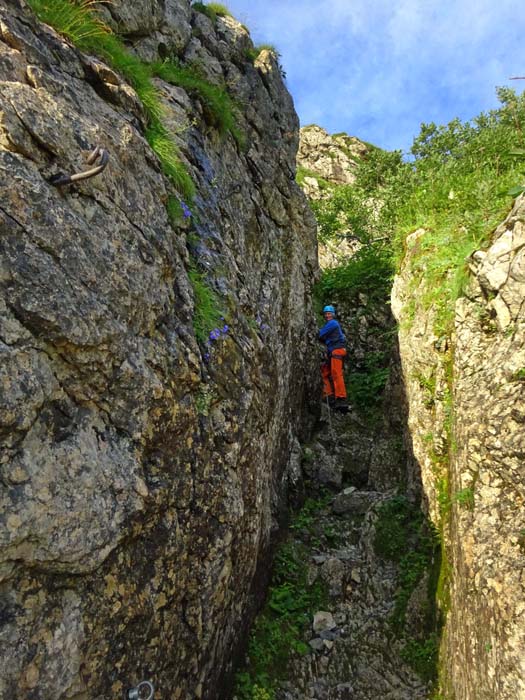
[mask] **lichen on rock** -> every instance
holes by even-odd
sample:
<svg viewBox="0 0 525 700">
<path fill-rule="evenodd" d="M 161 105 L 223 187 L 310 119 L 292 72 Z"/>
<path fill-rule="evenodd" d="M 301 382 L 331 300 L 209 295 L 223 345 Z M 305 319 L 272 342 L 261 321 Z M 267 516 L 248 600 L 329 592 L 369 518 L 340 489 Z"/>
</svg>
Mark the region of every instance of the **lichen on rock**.
<svg viewBox="0 0 525 700">
<path fill-rule="evenodd" d="M 189 60 L 191 41 L 199 43 L 204 76 L 220 68 L 220 81 L 240 106 L 238 125 L 246 137 L 244 150 L 230 133 L 220 137 L 197 97 L 157 79 L 169 127 L 197 189 L 189 221 L 172 222 L 165 207 L 177 195 L 145 138 L 147 115 L 134 89 L 100 57 L 87 56 L 34 16 L 23 2 L 0 3 L 1 38 L 0 203 L 0 383 L 1 492 L 0 605 L 2 621 L 0 695 L 21 698 L 109 698 L 149 676 L 165 697 L 218 697 L 266 579 L 261 573 L 286 490 L 288 454 L 305 429 L 317 379 L 311 348 L 314 334 L 310 297 L 317 266 L 314 220 L 294 179 L 298 121 L 275 59 L 263 54 L 255 66 L 241 55 L 250 37 L 232 17 L 204 26 L 186 0 L 163 3 L 113 3 L 105 8 L 106 18 L 146 61 L 164 57 L 164 51 Z M 208 348 L 197 341 L 192 324 L 196 300 L 189 273 L 194 265 L 216 295 L 229 330 Z M 111 159 L 103 174 L 62 189 L 48 182 L 56 171 L 74 172 L 85 168 L 85 157 L 96 144 L 107 148 Z"/>
</svg>

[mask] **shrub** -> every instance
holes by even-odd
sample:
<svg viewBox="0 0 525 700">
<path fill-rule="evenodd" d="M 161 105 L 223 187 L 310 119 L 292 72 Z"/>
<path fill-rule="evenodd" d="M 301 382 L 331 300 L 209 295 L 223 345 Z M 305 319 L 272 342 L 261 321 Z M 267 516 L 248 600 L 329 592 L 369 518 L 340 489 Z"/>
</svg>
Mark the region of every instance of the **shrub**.
<svg viewBox="0 0 525 700">
<path fill-rule="evenodd" d="M 318 293 L 324 298 L 330 298 L 339 293 L 343 293 L 347 296 L 355 297 L 360 292 L 365 293 L 375 300 L 387 301 L 389 296 L 393 271 L 388 248 L 378 245 L 367 245 L 360 248 L 355 255 L 337 267 L 325 270 L 318 285 Z"/>
<path fill-rule="evenodd" d="M 307 654 L 310 648 L 302 639 L 304 631 L 309 624 L 315 611 L 324 608 L 327 596 L 324 584 L 318 581 L 310 585 L 308 581 L 308 552 L 303 544 L 293 540 L 288 540 L 281 544 L 276 553 L 271 584 L 266 604 L 253 626 L 248 647 L 248 664 L 246 669 L 237 673 L 235 694 L 242 700 L 256 700 L 256 698 L 273 698 L 277 681 L 285 675 L 289 658 L 292 653 Z"/>
</svg>

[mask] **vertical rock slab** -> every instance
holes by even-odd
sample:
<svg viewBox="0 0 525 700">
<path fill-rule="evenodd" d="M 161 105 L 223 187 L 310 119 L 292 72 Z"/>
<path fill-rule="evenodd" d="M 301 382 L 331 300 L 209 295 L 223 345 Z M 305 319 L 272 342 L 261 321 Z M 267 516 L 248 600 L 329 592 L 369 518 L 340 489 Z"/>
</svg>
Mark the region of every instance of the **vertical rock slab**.
<svg viewBox="0 0 525 700">
<path fill-rule="evenodd" d="M 495 231 L 490 249 L 474 253 L 470 262 L 472 276 L 465 296 L 457 300 L 452 347 L 447 350 L 432 333 L 432 319 L 417 313 L 412 324 L 402 323 L 400 334 L 401 353 L 410 408 L 410 421 L 415 455 L 421 465 L 423 482 L 432 515 L 436 523 L 442 518 L 452 572 L 450 580 L 450 605 L 444 632 L 441 663 L 445 692 L 459 700 L 525 699 L 525 580 L 523 575 L 525 559 L 525 477 L 523 472 L 525 403 L 525 330 L 524 299 L 525 201 L 520 197 L 505 222 Z M 444 399 L 446 384 L 439 355 L 445 351 L 451 352 L 453 372 L 453 434 L 447 455 L 443 438 L 447 409 Z M 410 290 L 407 264 L 395 282 L 393 308 L 399 320 L 405 316 Z M 449 490 L 438 497 L 436 457 L 448 463 Z M 412 237 L 424 236 L 423 230 Z"/>
<path fill-rule="evenodd" d="M 146 140 L 143 108 L 130 85 L 96 58 L 83 55 L 50 28 L 38 22 L 22 1 L 0 2 L 0 394 L 0 697 L 75 700 L 116 697 L 145 677 L 153 681 L 159 698 L 219 697 L 262 585 L 268 546 L 286 486 L 288 457 L 296 440 L 308 427 L 307 408 L 316 380 L 311 286 L 317 270 L 315 224 L 293 176 L 299 124 L 276 61 L 266 53 L 252 66 L 240 49 L 251 42 L 246 31 L 230 17 L 208 24 L 205 50 L 240 106 L 238 123 L 247 144 L 243 150 L 230 135 L 222 138 L 206 120 L 201 102 L 182 90 L 158 81 L 166 111 L 197 189 L 191 222 L 170 226 L 165 205 L 173 192 Z M 150 23 L 141 3 L 132 8 L 116 2 L 110 10 L 125 35 L 140 37 L 138 53 L 159 56 L 161 34 L 172 49 L 182 53 L 199 18 L 186 2 L 155 3 Z M 216 292 L 228 329 L 208 350 L 197 342 L 192 325 L 196 302 L 188 272 L 195 264 Z M 58 170 L 73 172 L 85 168 L 85 156 L 95 144 L 108 149 L 111 158 L 104 174 L 66 188 L 53 188 L 48 179 Z"/>
</svg>

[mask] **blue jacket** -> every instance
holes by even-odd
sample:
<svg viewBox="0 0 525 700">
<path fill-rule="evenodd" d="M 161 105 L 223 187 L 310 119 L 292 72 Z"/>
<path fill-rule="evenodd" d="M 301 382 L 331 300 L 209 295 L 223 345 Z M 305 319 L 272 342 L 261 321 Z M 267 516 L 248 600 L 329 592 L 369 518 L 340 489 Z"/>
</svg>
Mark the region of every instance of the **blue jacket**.
<svg viewBox="0 0 525 700">
<path fill-rule="evenodd" d="M 346 340 L 338 321 L 334 319 L 331 319 L 320 329 L 318 337 L 320 341 L 326 344 L 328 352 L 330 353 L 335 349 L 340 348 L 344 348 Z"/>
</svg>

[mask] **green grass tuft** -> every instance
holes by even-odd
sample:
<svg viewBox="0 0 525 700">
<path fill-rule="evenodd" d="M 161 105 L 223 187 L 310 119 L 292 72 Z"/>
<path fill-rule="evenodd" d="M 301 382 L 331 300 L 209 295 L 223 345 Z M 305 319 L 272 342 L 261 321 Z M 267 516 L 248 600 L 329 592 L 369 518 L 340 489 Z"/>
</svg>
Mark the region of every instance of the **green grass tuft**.
<svg viewBox="0 0 525 700">
<path fill-rule="evenodd" d="M 237 126 L 236 119 L 237 110 L 233 101 L 225 88 L 211 84 L 195 72 L 195 68 L 183 67 L 172 61 L 166 61 L 153 64 L 152 69 L 154 74 L 166 82 L 181 87 L 190 94 L 199 99 L 203 107 L 206 121 L 223 135 L 230 132 L 240 146 L 244 144 L 244 136 Z"/>
<path fill-rule="evenodd" d="M 79 49 L 91 52 L 99 56 L 124 77 L 134 88 L 145 109 L 149 124 L 146 133 L 148 142 L 159 158 L 164 172 L 171 180 L 174 186 L 185 199 L 189 201 L 194 197 L 195 186 L 179 156 L 178 149 L 169 131 L 162 123 L 165 113 L 161 100 L 160 93 L 152 81 L 152 67 L 145 63 L 129 52 L 119 37 L 113 34 L 95 13 L 95 2 L 88 0 L 76 3 L 71 0 L 29 0 L 30 5 L 40 20 L 51 25 L 59 32 L 71 40 Z"/>
<path fill-rule="evenodd" d="M 171 135 L 167 130 L 159 121 L 146 128 L 146 138 L 149 144 L 159 158 L 165 175 L 170 178 L 174 186 L 183 196 L 186 200 L 191 201 L 195 194 L 195 186 L 185 167 L 181 161 L 178 154 L 178 149 Z"/>
<path fill-rule="evenodd" d="M 207 282 L 203 274 L 195 268 L 190 268 L 189 275 L 194 294 L 195 308 L 193 323 L 194 331 L 198 341 L 204 344 L 208 339 L 209 332 L 216 327 L 224 325 L 221 319 L 222 314 L 217 295 Z"/>
<path fill-rule="evenodd" d="M 41 21 L 53 27 L 56 31 L 70 39 L 78 48 L 88 48 L 93 40 L 107 35 L 110 31 L 103 21 L 92 12 L 96 4 L 95 0 L 84 0 L 74 3 L 69 0 L 27 0 L 30 6 Z"/>
<path fill-rule="evenodd" d="M 255 61 L 263 50 L 267 50 L 274 54 L 277 59 L 280 59 L 280 54 L 274 45 L 270 44 L 261 44 L 247 50 L 246 56 L 251 62 L 255 62 Z"/>
<path fill-rule="evenodd" d="M 216 3 L 208 3 L 207 8 L 220 17 L 228 16 L 232 16 L 232 14 L 228 8 L 224 4 Z"/>
<path fill-rule="evenodd" d="M 201 2 L 196 2 L 192 4 L 192 8 L 197 11 L 205 15 L 215 24 L 218 17 L 231 16 L 233 15 L 226 6 L 222 4 L 218 3 L 211 3 L 205 4 Z"/>
</svg>

